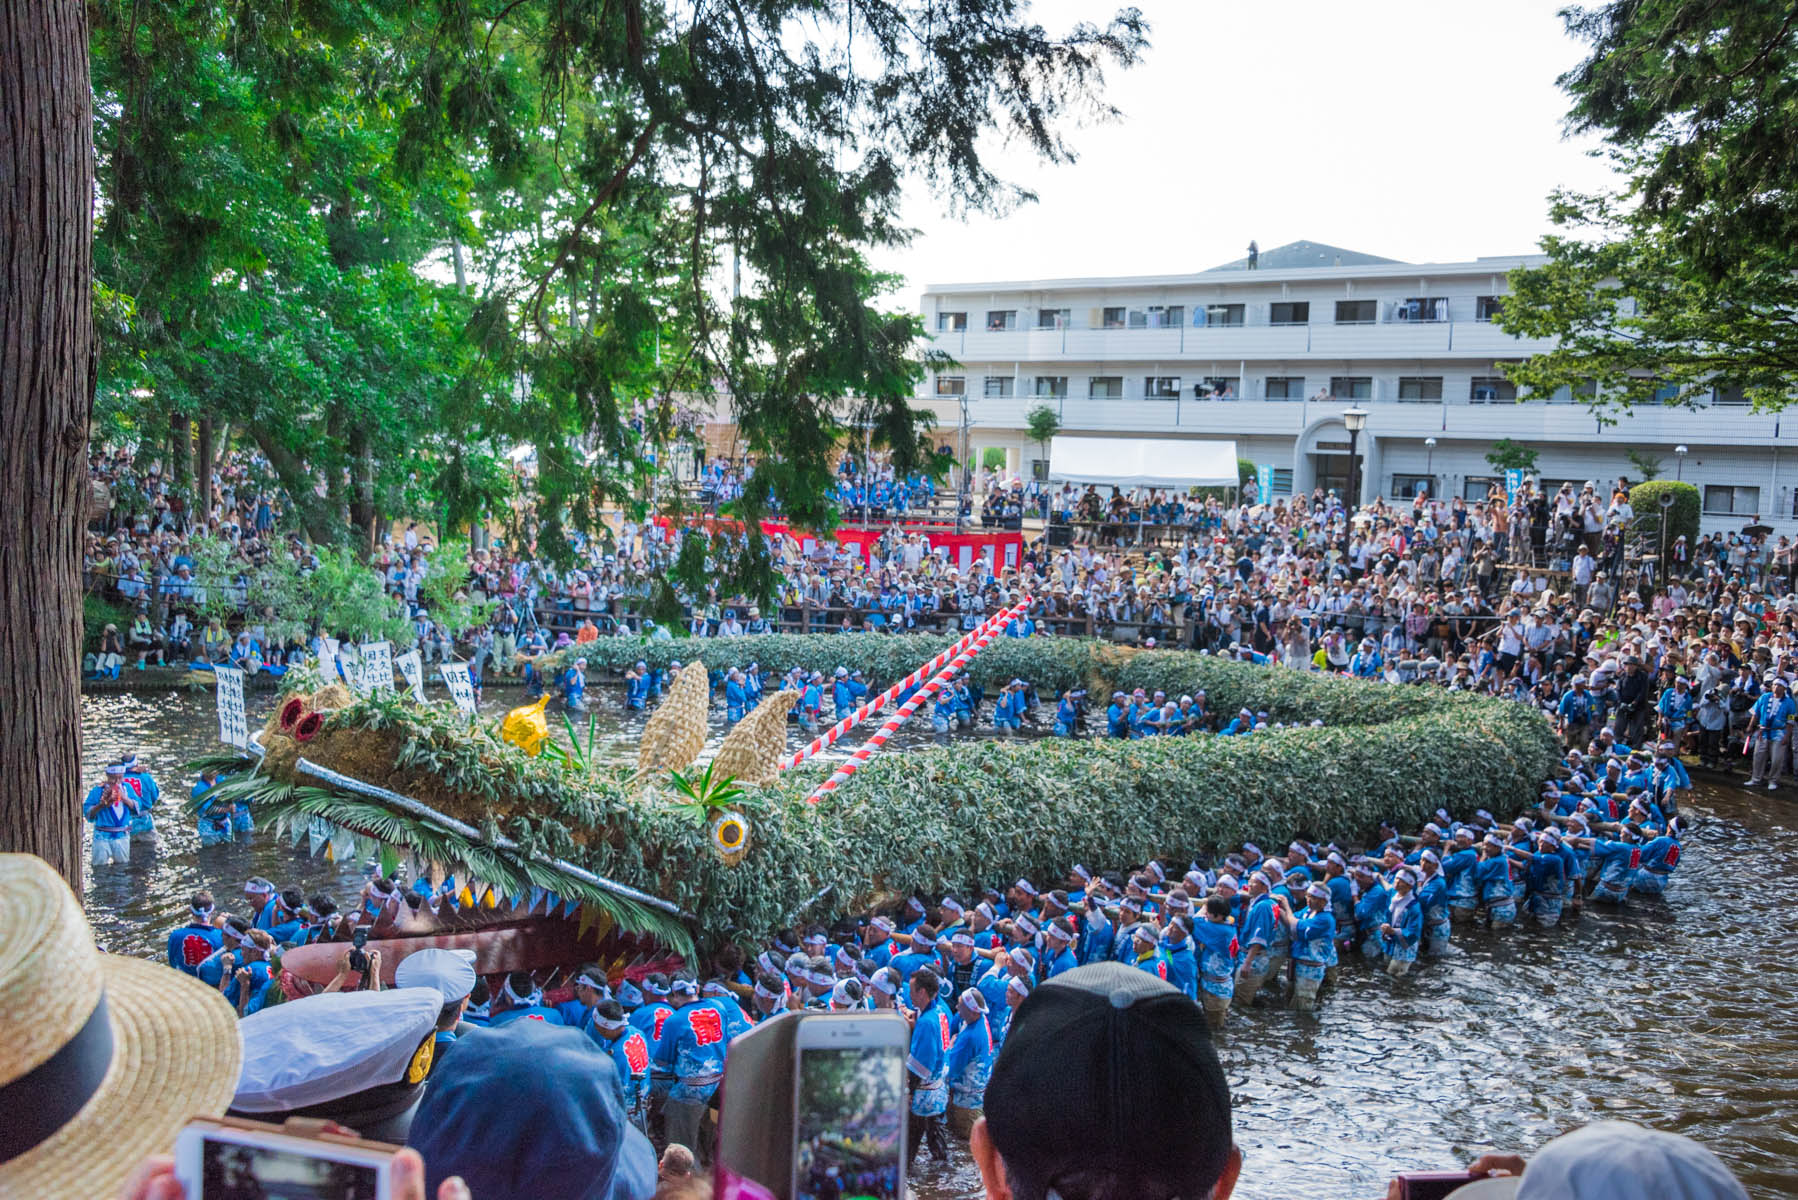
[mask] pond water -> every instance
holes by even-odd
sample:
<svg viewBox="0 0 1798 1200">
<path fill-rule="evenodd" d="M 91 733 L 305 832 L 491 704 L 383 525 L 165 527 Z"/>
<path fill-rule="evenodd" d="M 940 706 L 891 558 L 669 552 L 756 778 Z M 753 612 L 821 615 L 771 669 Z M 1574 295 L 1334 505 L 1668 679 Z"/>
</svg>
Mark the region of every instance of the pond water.
<svg viewBox="0 0 1798 1200">
<path fill-rule="evenodd" d="M 1571 1127 L 1610 1116 L 1686 1133 L 1720 1153 L 1756 1197 L 1798 1195 L 1798 1009 L 1790 1001 L 1789 960 L 1798 948 L 1798 808 L 1791 799 L 1702 784 L 1688 811 L 1699 821 L 1664 900 L 1633 900 L 1626 911 L 1588 908 L 1582 920 L 1555 930 L 1518 929 L 1498 936 L 1456 929 L 1454 954 L 1397 983 L 1354 962 L 1316 1015 L 1263 1009 L 1232 1013 L 1218 1043 L 1235 1098 L 1237 1138 L 1246 1158 L 1239 1197 L 1377 1197 L 1394 1171 L 1456 1169 L 1487 1147 L 1527 1151 Z M 344 897 L 362 884 L 365 864 L 325 862 L 264 837 L 201 850 L 190 824 L 165 816 L 161 853 L 87 875 L 87 911 L 104 949 L 153 956 L 196 887 L 211 887 L 228 906 L 251 874 Z M 97 693 L 84 697 L 84 763 L 90 783 L 107 760 L 134 748 L 161 782 L 173 814 L 192 780 L 181 764 L 218 746 L 210 693 Z M 944 1168 L 922 1162 L 914 1182 L 925 1200 L 959 1200 L 982 1194 L 964 1152 Z M 625 714 L 609 688 L 597 687 L 602 742 L 633 744 L 643 717 Z M 519 692 L 490 690 L 485 709 L 496 714 L 518 703 Z M 259 722 L 273 702 L 267 693 L 250 696 L 251 722 Z"/>
</svg>

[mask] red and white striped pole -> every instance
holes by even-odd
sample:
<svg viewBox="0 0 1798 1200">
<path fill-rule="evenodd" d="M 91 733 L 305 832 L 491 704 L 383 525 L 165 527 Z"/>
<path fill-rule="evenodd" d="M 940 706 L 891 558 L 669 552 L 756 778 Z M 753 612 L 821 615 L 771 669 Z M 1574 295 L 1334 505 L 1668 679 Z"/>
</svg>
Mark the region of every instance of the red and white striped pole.
<svg viewBox="0 0 1798 1200">
<path fill-rule="evenodd" d="M 1020 604 L 1003 611 L 987 628 L 977 631 L 974 641 L 963 649 L 937 674 L 928 681 L 825 781 L 806 798 L 813 805 L 834 791 L 885 745 L 890 736 L 960 670 L 1004 630 L 1031 602 L 1027 596 Z"/>
<path fill-rule="evenodd" d="M 995 623 L 1003 623 L 1021 613 L 1025 605 L 1015 605 L 989 618 L 900 681 L 877 696 L 868 700 L 824 733 L 780 763 L 779 770 L 786 770 L 803 762 L 838 741 L 846 732 L 883 708 L 906 690 L 927 680 Z"/>
</svg>

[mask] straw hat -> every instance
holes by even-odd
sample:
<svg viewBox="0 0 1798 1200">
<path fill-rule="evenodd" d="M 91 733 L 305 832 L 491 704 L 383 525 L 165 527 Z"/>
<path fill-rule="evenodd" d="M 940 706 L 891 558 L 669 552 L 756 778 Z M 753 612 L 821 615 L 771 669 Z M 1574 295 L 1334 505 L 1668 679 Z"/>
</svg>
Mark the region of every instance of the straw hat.
<svg viewBox="0 0 1798 1200">
<path fill-rule="evenodd" d="M 147 1155 L 170 1150 L 181 1127 L 193 1117 L 222 1115 L 232 1096 L 240 1067 L 241 1045 L 234 1013 L 216 990 L 153 961 L 101 954 L 69 886 L 37 856 L 0 853 L 0 1028 L 0 1098 L 8 1117 L 0 1129 L 0 1195 L 49 1200 L 85 1200 L 117 1194 L 131 1171 Z"/>
</svg>

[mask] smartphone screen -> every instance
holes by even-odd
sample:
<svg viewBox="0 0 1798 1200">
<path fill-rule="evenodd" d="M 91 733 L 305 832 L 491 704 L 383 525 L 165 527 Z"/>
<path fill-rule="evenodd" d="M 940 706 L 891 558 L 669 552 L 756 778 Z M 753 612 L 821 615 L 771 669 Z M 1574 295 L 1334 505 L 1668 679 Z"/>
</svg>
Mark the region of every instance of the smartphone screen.
<svg viewBox="0 0 1798 1200">
<path fill-rule="evenodd" d="M 201 1142 L 201 1189 L 198 1200 L 378 1200 L 379 1167 L 333 1161 L 285 1150 L 205 1137 Z"/>
<path fill-rule="evenodd" d="M 799 1052 L 796 1086 L 794 1200 L 899 1200 L 904 1112 L 907 1100 L 904 1084 L 904 1046 L 803 1047 Z"/>
</svg>

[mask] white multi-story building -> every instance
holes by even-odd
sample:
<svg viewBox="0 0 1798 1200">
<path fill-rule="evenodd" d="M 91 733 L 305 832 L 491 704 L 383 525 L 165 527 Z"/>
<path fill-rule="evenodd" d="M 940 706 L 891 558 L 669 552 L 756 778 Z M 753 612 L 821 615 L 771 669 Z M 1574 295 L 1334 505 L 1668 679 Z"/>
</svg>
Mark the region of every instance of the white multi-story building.
<svg viewBox="0 0 1798 1200">
<path fill-rule="evenodd" d="M 1539 452 L 1537 473 L 1546 484 L 1642 478 L 1628 451 L 1660 460 L 1663 478 L 1680 478 L 1701 487 L 1706 529 L 1735 528 L 1759 520 L 1786 531 L 1798 525 L 1798 418 L 1752 412 L 1737 389 L 1718 388 L 1703 409 L 1665 408 L 1599 420 L 1588 406 L 1596 393 L 1528 396 L 1503 377 L 1502 364 L 1548 348 L 1551 343 L 1511 337 L 1490 321 L 1506 293 L 1506 272 L 1540 257 L 1484 258 L 1462 263 L 1408 264 L 1303 241 L 1262 253 L 1254 270 L 1243 260 L 1199 273 L 1116 278 L 1050 279 L 931 286 L 921 300 L 930 346 L 958 364 L 928 374 L 920 401 L 937 415 L 939 443 L 960 452 L 964 435 L 973 460 L 997 447 L 1014 473 L 1044 477 L 1046 451 L 1026 433 L 1026 413 L 1046 403 L 1069 434 L 1235 439 L 1240 457 L 1274 467 L 1275 494 L 1348 487 L 1350 446 L 1340 412 L 1354 404 L 1371 413 L 1359 439 L 1361 498 L 1410 496 L 1426 484 L 1436 496 L 1482 498 L 1500 473 L 1484 459 L 1494 442 L 1508 437 Z"/>
</svg>

